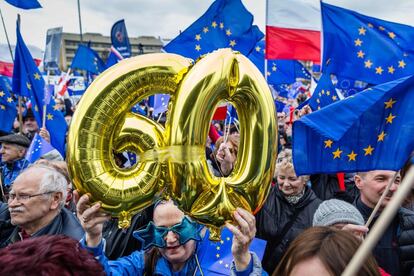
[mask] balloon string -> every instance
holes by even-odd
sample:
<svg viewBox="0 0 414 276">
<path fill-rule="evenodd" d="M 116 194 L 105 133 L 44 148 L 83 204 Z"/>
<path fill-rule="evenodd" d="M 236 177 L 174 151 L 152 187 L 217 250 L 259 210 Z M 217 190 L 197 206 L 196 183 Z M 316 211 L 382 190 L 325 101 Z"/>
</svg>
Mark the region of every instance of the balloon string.
<svg viewBox="0 0 414 276">
<path fill-rule="evenodd" d="M 155 148 L 144 152 L 136 153 L 137 161 L 141 163 L 146 162 L 162 162 L 183 163 L 183 164 L 191 162 L 199 162 L 205 155 L 205 147 L 199 145 L 189 146 L 178 145 L 174 146 L 170 146 L 159 148 Z"/>
</svg>

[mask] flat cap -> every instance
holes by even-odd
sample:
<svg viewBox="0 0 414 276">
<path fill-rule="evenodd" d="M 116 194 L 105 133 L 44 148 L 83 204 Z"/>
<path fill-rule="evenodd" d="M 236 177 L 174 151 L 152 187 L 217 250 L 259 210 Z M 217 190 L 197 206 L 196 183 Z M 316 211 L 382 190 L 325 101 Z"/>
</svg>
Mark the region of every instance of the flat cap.
<svg viewBox="0 0 414 276">
<path fill-rule="evenodd" d="M 6 143 L 19 145 L 25 147 L 29 147 L 31 143 L 31 141 L 25 136 L 21 134 L 11 134 L 4 136 L 0 137 L 0 143 Z"/>
</svg>

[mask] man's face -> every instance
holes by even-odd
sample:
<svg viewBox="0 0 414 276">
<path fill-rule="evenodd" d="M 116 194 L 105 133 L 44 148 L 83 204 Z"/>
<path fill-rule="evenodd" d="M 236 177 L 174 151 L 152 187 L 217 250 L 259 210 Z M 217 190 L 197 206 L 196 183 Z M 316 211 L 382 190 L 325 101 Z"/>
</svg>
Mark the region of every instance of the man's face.
<svg viewBox="0 0 414 276">
<path fill-rule="evenodd" d="M 25 155 L 25 150 L 20 147 L 19 147 L 16 145 L 7 143 L 3 143 L 1 146 L 0 151 L 1 157 L 3 162 L 7 163 L 11 163 L 24 157 Z"/>
<path fill-rule="evenodd" d="M 195 249 L 195 241 L 191 240 L 180 246 L 179 240 L 179 236 L 175 233 L 173 231 L 169 231 L 165 237 L 166 248 L 160 248 L 161 254 L 167 259 L 174 268 L 178 268 L 182 267 L 185 263 L 192 255 Z M 163 204 L 158 205 L 154 211 L 154 215 L 153 220 L 156 226 L 172 227 L 172 226 L 180 223 L 184 217 L 184 213 L 177 208 L 172 202 L 168 202 Z"/>
<path fill-rule="evenodd" d="M 28 118 L 26 118 L 23 124 L 24 130 L 26 133 L 29 132 L 37 132 L 39 128 L 38 129 L 38 125 L 35 119 L 36 118 L 30 117 Z"/>
<path fill-rule="evenodd" d="M 381 170 L 377 170 L 355 175 L 355 181 L 356 185 L 360 191 L 361 195 L 361 199 L 364 204 L 373 209 L 378 202 L 381 196 L 384 192 L 388 183 L 392 180 L 395 174 L 395 171 Z M 401 181 L 401 177 L 399 172 L 394 182 L 391 186 L 389 191 L 383 201 L 381 205 L 382 210 L 389 202 L 392 196 L 397 189 Z"/>
<path fill-rule="evenodd" d="M 25 229 L 32 228 L 38 226 L 44 226 L 45 220 L 52 211 L 58 209 L 58 203 L 54 199 L 53 194 L 46 194 L 35 196 L 32 195 L 42 194 L 39 190 L 40 185 L 44 172 L 42 169 L 30 170 L 30 169 L 18 176 L 13 184 L 10 194 L 16 195 L 16 198 L 8 201 L 12 225 L 17 225 Z M 28 195 L 34 197 L 27 198 L 23 198 Z"/>
</svg>

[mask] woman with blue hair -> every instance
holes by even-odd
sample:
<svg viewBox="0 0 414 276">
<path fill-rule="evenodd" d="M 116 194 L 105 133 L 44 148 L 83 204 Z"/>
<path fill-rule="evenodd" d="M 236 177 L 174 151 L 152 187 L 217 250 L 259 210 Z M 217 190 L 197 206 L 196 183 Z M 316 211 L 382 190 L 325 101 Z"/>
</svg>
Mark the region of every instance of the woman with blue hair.
<svg viewBox="0 0 414 276">
<path fill-rule="evenodd" d="M 187 275 L 204 275 L 197 255 L 199 246 L 205 233 L 205 229 L 190 219 L 171 201 L 161 201 L 156 204 L 153 215 L 153 222 L 150 222 L 146 228 L 134 232 L 134 236 L 142 241 L 143 250 L 134 252 L 130 255 L 114 261 L 109 261 L 104 254 L 105 241 L 102 237 L 102 224 L 111 218 L 103 212 L 99 203 L 90 206 L 88 195 L 83 195 L 79 200 L 77 206 L 77 215 L 86 233 L 80 244 L 94 254 L 103 266 L 108 275 L 172 275 L 176 276 Z M 256 254 L 249 251 L 249 246 L 256 233 L 255 220 L 254 216 L 244 209 L 238 208 L 234 213 L 234 218 L 238 225 L 237 226 L 227 223 L 227 227 L 233 234 L 232 250 L 233 260 L 230 275 L 262 275 L 261 263 Z"/>
</svg>

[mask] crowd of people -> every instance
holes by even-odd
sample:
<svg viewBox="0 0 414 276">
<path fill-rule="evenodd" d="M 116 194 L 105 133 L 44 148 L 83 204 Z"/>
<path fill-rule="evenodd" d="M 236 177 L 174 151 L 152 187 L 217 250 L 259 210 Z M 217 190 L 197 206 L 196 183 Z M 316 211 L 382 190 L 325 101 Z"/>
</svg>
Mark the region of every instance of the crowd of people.
<svg viewBox="0 0 414 276">
<path fill-rule="evenodd" d="M 128 229 L 118 229 L 118 221 L 103 210 L 100 203 L 90 203 L 88 194 L 80 195 L 72 185 L 67 166 L 61 155 L 47 155 L 31 164 L 24 158 L 35 133 L 39 133 L 46 141 L 50 140 L 48 131 L 38 126 L 30 109 L 23 118 L 23 133 L 2 133 L 0 138 L 1 150 L 0 255 L 0 275 L 28 275 L 32 274 L 53 275 L 143 275 L 207 275 L 199 258 L 199 252 L 202 244 L 208 242 L 209 230 L 184 214 L 172 200 L 154 199 L 154 204 L 134 216 Z M 322 174 L 297 177 L 293 163 L 291 145 L 293 120 L 312 111 L 306 107 L 296 114 L 277 113 L 279 133 L 279 150 L 271 189 L 262 208 L 254 215 L 239 207 L 233 212 L 234 222 L 225 224 L 232 234 L 231 254 L 234 259 L 227 272 L 231 275 L 340 275 L 397 189 L 404 176 L 405 170 L 399 172 L 380 170 L 347 174 L 342 179 L 337 175 Z M 401 207 L 370 255 L 363 263 L 357 275 L 414 275 L 414 202 L 412 193 Z M 235 123 L 229 125 L 220 120 L 211 124 L 206 146 L 206 156 L 211 174 L 220 177 L 228 177 L 236 165 L 240 144 L 239 126 Z M 390 180 L 394 181 L 371 224 L 366 223 Z M 56 99 L 69 124 L 74 109 L 67 100 Z M 267 244 L 262 248 L 263 258 L 249 248 L 254 239 L 263 239 Z M 119 167 L 127 166 L 125 157 L 121 152 L 114 155 Z M 19 127 L 16 119 L 16 132 Z"/>
</svg>

